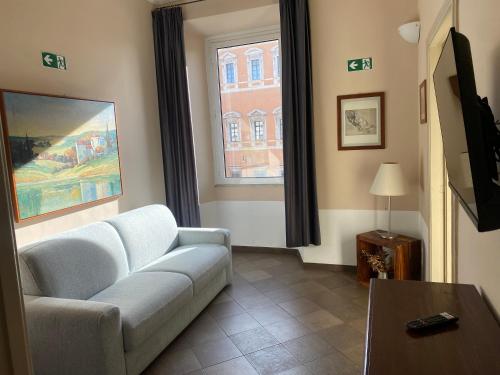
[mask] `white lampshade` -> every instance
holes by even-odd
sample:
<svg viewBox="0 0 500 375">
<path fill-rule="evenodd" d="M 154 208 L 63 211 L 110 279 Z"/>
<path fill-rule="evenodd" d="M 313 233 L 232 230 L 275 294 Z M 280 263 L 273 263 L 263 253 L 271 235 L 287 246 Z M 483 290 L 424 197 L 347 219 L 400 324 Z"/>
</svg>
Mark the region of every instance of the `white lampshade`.
<svg viewBox="0 0 500 375">
<path fill-rule="evenodd" d="M 407 189 L 405 180 L 399 163 L 389 162 L 381 164 L 370 189 L 371 194 L 382 196 L 400 196 L 406 194 Z"/>
</svg>

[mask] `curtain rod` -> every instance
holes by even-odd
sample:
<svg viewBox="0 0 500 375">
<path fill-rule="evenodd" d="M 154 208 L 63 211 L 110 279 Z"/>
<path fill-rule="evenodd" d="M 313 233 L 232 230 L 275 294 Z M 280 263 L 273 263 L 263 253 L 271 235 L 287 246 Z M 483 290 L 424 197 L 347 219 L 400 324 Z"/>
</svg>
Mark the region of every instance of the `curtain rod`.
<svg viewBox="0 0 500 375">
<path fill-rule="evenodd" d="M 155 8 L 154 11 L 166 8 L 171 8 L 180 6 L 187 5 L 191 4 L 206 1 L 204 0 L 190 0 L 186 1 L 178 2 L 170 4 Z"/>
</svg>

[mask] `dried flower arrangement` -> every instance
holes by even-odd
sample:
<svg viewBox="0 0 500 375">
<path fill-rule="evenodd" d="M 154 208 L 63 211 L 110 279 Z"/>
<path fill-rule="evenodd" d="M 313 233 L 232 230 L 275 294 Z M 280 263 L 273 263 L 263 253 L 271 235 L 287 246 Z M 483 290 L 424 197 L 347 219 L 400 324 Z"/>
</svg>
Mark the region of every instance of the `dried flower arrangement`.
<svg viewBox="0 0 500 375">
<path fill-rule="evenodd" d="M 384 273 L 388 271 L 387 266 L 385 260 L 385 254 L 382 253 L 372 254 L 365 250 L 361 250 L 362 254 L 366 257 L 367 261 L 367 262 L 371 267 L 373 271 L 381 273 Z"/>
</svg>

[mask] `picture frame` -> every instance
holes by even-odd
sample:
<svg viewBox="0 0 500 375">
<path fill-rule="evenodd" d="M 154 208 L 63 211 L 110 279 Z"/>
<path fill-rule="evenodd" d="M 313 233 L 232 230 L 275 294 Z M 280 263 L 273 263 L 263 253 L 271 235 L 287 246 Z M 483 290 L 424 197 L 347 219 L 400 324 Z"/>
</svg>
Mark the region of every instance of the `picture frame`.
<svg viewBox="0 0 500 375">
<path fill-rule="evenodd" d="M 419 112 L 420 124 L 426 124 L 427 122 L 427 82 L 428 81 L 424 80 L 423 81 L 419 86 Z"/>
<path fill-rule="evenodd" d="M 385 149 L 385 92 L 373 92 L 371 93 L 366 93 L 337 96 L 337 122 L 338 144 L 338 150 Z"/>
<path fill-rule="evenodd" d="M 0 89 L 0 113 L 15 220 L 19 223 L 36 219 L 64 214 L 118 199 L 123 193 L 115 106 L 114 102 Z"/>
</svg>

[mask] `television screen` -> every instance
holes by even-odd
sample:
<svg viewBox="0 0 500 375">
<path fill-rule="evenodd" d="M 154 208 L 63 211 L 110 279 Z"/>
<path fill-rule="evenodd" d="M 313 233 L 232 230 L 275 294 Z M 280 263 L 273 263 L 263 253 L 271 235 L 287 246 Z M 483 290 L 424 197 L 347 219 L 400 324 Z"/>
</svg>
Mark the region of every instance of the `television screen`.
<svg viewBox="0 0 500 375">
<path fill-rule="evenodd" d="M 490 230 L 500 228 L 500 188 L 498 184 L 497 157 L 498 144 L 498 133 L 491 110 L 486 99 L 477 97 L 472 59 L 469 42 L 465 36 L 457 32 L 452 27 L 445 43 L 433 76 L 447 170 L 451 189 L 457 194 L 462 205 L 480 231 Z"/>
<path fill-rule="evenodd" d="M 434 73 L 434 82 L 441 128 L 443 139 L 446 164 L 450 183 L 476 217 L 477 211 L 466 135 L 457 72 L 453 42 L 450 34 L 445 44 L 440 57 L 439 62 Z"/>
</svg>

